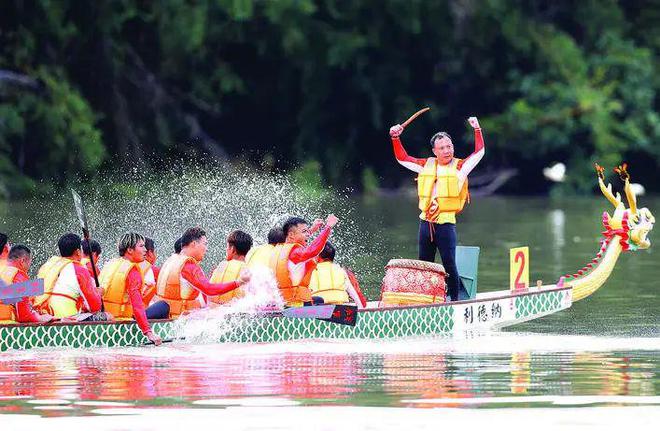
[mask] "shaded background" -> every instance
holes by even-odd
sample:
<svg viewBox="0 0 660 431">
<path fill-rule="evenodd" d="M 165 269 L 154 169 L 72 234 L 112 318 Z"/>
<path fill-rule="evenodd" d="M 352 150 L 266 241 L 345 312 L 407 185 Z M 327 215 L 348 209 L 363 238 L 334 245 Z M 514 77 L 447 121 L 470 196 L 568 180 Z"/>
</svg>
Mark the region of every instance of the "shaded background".
<svg viewBox="0 0 660 431">
<path fill-rule="evenodd" d="M 263 170 L 295 170 L 304 181 L 367 192 L 411 183 L 410 174 L 394 162 L 387 129 L 424 105 L 433 109 L 405 132 L 404 142 L 412 155 L 426 156 L 428 137 L 439 129 L 451 132 L 460 157 L 472 151 L 472 137 L 465 118 L 477 114 L 485 133 L 487 152 L 479 171 L 517 168 L 519 173 L 501 190 L 515 194 L 547 193 L 552 186 L 541 173 L 543 167 L 562 161 L 568 167 L 566 182 L 553 187 L 556 193 L 593 191 L 592 162 L 597 160 L 609 168 L 623 160 L 630 161 L 633 179 L 657 192 L 660 160 L 657 69 L 660 44 L 660 2 L 633 0 L 536 1 L 302 0 L 95 1 L 4 0 L 0 17 L 0 196 L 15 197 L 54 188 L 82 175 L 95 181 L 118 172 L 130 178 L 131 169 L 165 170 L 170 160 L 217 161 L 246 161 Z"/>
</svg>

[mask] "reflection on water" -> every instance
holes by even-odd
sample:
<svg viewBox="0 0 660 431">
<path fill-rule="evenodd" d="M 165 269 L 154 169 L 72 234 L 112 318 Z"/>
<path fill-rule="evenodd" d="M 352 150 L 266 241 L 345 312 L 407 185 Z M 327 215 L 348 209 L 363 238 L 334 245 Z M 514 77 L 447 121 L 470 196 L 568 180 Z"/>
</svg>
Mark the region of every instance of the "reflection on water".
<svg viewBox="0 0 660 431">
<path fill-rule="evenodd" d="M 616 351 L 561 351 L 560 339 L 521 334 L 499 334 L 496 341 L 507 344 L 516 340 L 523 346 L 550 343 L 550 350 L 515 350 L 473 351 L 472 347 L 484 346 L 480 338 L 458 342 L 446 339 L 395 340 L 391 346 L 358 342 L 348 343 L 300 342 L 266 345 L 172 345 L 162 349 L 149 348 L 78 350 L 70 352 L 12 352 L 0 358 L 0 411 L 8 413 L 36 413 L 46 416 L 90 413 L 101 405 L 107 408 L 170 406 L 202 407 L 240 404 L 291 405 L 407 406 L 426 407 L 451 406 L 477 407 L 500 401 L 504 404 L 522 403 L 543 406 L 561 397 L 578 397 L 576 403 L 607 404 L 660 404 L 660 397 L 655 397 L 660 363 L 657 341 L 641 341 L 639 346 L 652 350 Z M 603 347 L 597 343 L 590 345 L 590 337 L 573 337 L 573 344 L 597 350 Z M 629 345 L 630 340 L 612 340 L 613 347 Z M 633 397 L 617 399 L 612 396 Z"/>
</svg>

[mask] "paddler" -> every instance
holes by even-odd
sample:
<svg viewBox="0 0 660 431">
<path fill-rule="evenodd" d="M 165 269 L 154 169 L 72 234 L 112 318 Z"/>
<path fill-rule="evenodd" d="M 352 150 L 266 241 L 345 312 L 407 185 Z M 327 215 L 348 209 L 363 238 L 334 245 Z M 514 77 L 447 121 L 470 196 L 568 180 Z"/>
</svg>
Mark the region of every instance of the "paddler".
<svg viewBox="0 0 660 431">
<path fill-rule="evenodd" d="M 21 283 L 29 280 L 28 272 L 32 262 L 31 250 L 26 245 L 17 244 L 12 246 L 7 256 L 7 264 L 0 271 L 0 278 L 5 284 L 10 285 L 16 283 Z M 24 297 L 17 303 L 13 305 L 0 304 L 0 321 L 14 321 L 20 323 L 32 323 L 47 322 L 53 320 L 53 316 L 47 313 L 41 314 L 34 309 L 29 297 Z"/>
<path fill-rule="evenodd" d="M 182 246 L 182 238 L 179 238 L 175 241 L 174 246 L 174 252 L 175 254 L 179 254 L 181 252 Z"/>
<path fill-rule="evenodd" d="M 420 260 L 434 262 L 437 247 L 443 264 L 449 276 L 447 282 L 449 293 L 451 300 L 458 300 L 460 282 L 455 260 L 455 253 L 457 240 L 456 229 L 456 216 L 463 208 L 469 198 L 467 177 L 483 157 L 485 152 L 482 133 L 477 117 L 471 117 L 467 120 L 474 130 L 475 145 L 473 153 L 465 159 L 454 158 L 454 147 L 450 136 L 445 132 L 439 132 L 433 135 L 430 140 L 431 150 L 435 157 L 415 158 L 408 155 L 399 138 L 404 129 L 400 124 L 390 127 L 390 134 L 396 159 L 402 165 L 408 169 L 418 173 L 417 181 L 420 215 L 420 223 L 418 240 Z"/>
<path fill-rule="evenodd" d="M 247 255 L 245 260 L 249 268 L 254 268 L 261 265 L 267 267 L 269 266 L 272 254 L 275 248 L 275 245 L 280 244 L 285 242 L 285 237 L 281 227 L 275 226 L 269 232 L 267 238 L 267 244 L 264 244 L 251 248 Z"/>
<path fill-rule="evenodd" d="M 93 259 L 97 277 L 101 272 L 98 265 L 100 257 L 102 250 L 100 244 L 95 240 L 87 241 L 89 240 L 82 240 L 82 252 L 83 256 L 80 263 L 87 268 L 89 272 L 92 277 L 94 276 L 94 271 L 92 267 L 92 257 Z"/>
<path fill-rule="evenodd" d="M 59 256 L 52 257 L 39 269 L 38 277 L 44 279 L 44 295 L 34 299 L 40 310 L 49 312 L 58 318 L 82 317 L 81 312 L 86 314 L 80 320 L 99 321 L 111 320 L 111 316 L 102 312 L 102 299 L 100 291 L 96 287 L 89 270 L 82 263 L 82 240 L 77 234 L 68 233 L 61 236 L 58 241 Z"/>
<path fill-rule="evenodd" d="M 249 270 L 243 268 L 237 280 L 220 283 L 211 283 L 204 274 L 199 264 L 205 256 L 208 246 L 206 232 L 198 226 L 185 231 L 181 238 L 181 251 L 170 256 L 162 265 L 157 284 L 157 299 L 166 301 L 170 307 L 170 317 L 174 318 L 190 311 L 207 305 L 204 299 L 204 295 L 210 296 L 221 295 L 236 289 L 250 280 Z"/>
<path fill-rule="evenodd" d="M 157 254 L 155 248 L 155 243 L 153 239 L 149 238 L 145 238 L 145 245 L 147 252 L 145 257 L 145 261 L 149 263 L 154 276 L 154 280 L 157 280 L 160 272 L 160 268 L 156 264 L 157 258 Z"/>
<path fill-rule="evenodd" d="M 10 243 L 6 234 L 0 232 L 0 270 L 6 266 L 9 252 L 11 247 Z"/>
<path fill-rule="evenodd" d="M 142 291 L 143 300 L 146 308 L 150 304 L 156 293 L 156 283 L 160 269 L 160 268 L 155 265 L 157 259 L 157 255 L 155 249 L 155 243 L 153 239 L 145 237 L 146 256 L 144 261 L 140 263 L 140 269 L 143 275 L 143 279 L 144 283 Z"/>
<path fill-rule="evenodd" d="M 253 241 L 251 236 L 246 232 L 239 230 L 234 230 L 228 236 L 226 240 L 226 260 L 221 261 L 211 275 L 210 283 L 224 283 L 239 280 L 241 272 L 246 267 L 246 257 L 252 246 Z M 240 287 L 222 295 L 212 296 L 208 298 L 211 302 L 218 304 L 225 304 L 236 298 L 244 297 L 244 292 Z"/>
<path fill-rule="evenodd" d="M 323 249 L 331 233 L 332 228 L 339 220 L 331 213 L 326 219 L 325 226 L 319 234 L 310 244 L 306 245 L 312 229 L 304 219 L 297 217 L 291 217 L 284 224 L 282 228 L 285 238 L 285 243 L 276 245 L 271 260 L 269 267 L 274 272 L 280 292 L 286 306 L 293 306 L 312 305 L 313 299 L 308 287 L 311 274 L 316 264 L 315 259 Z M 321 225 L 322 221 L 313 223 L 315 228 Z"/>
<path fill-rule="evenodd" d="M 105 309 L 119 319 L 135 319 L 139 327 L 145 336 L 156 345 L 160 345 L 162 341 L 158 335 L 154 334 L 147 319 L 162 319 L 168 317 L 169 309 L 166 303 L 160 301 L 151 305 L 145 310 L 144 302 L 142 297 L 143 275 L 139 268 L 140 263 L 144 261 L 146 253 L 145 240 L 142 235 L 135 233 L 126 233 L 120 239 L 118 245 L 119 257 L 112 260 L 104 265 L 99 279 L 104 292 L 103 297 Z"/>
<path fill-rule="evenodd" d="M 335 248 L 329 240 L 317 258 L 317 264 L 311 275 L 309 287 L 312 295 L 321 297 L 324 304 L 343 304 L 347 303 L 351 300 L 360 308 L 365 308 L 366 302 L 357 285 L 357 280 L 351 278 L 345 269 L 334 262 L 336 252 Z"/>
</svg>

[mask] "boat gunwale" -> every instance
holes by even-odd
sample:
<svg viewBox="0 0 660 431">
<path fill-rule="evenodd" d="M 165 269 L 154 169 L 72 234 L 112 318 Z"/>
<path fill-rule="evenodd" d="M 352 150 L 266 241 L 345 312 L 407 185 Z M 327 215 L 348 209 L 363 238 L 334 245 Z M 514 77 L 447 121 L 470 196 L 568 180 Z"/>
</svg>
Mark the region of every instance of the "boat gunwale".
<svg viewBox="0 0 660 431">
<path fill-rule="evenodd" d="M 534 295 L 543 293 L 560 291 L 571 290 L 572 286 L 557 287 L 553 285 L 553 287 L 529 288 L 516 291 L 504 291 L 482 292 L 487 294 L 492 293 L 507 292 L 507 294 L 485 298 L 480 298 L 476 297 L 472 299 L 448 302 L 414 305 L 408 305 L 392 307 L 381 307 L 360 309 L 358 312 L 373 312 L 405 309 L 426 308 L 445 307 L 449 306 L 471 304 L 479 302 L 493 301 L 516 297 Z"/>
<path fill-rule="evenodd" d="M 533 295 L 550 292 L 569 290 L 573 288 L 569 286 L 555 287 L 530 288 L 517 291 L 504 291 L 482 292 L 489 293 L 507 292 L 507 294 L 485 298 L 477 298 L 465 300 L 449 302 L 429 304 L 396 306 L 397 307 L 382 307 L 359 309 L 357 313 L 364 313 L 403 310 L 408 310 L 422 308 L 435 308 L 469 304 L 487 301 L 493 301 L 517 297 Z M 116 320 L 114 321 L 64 322 L 60 321 L 55 322 L 33 323 L 22 323 L 0 324 L 0 329 L 5 328 L 51 327 L 72 327 L 94 325 L 121 325 L 136 324 L 136 320 Z M 275 318 L 285 317 L 279 312 L 270 312 L 259 315 L 260 317 Z M 173 322 L 177 319 L 150 319 L 148 323 L 168 323 Z"/>
</svg>

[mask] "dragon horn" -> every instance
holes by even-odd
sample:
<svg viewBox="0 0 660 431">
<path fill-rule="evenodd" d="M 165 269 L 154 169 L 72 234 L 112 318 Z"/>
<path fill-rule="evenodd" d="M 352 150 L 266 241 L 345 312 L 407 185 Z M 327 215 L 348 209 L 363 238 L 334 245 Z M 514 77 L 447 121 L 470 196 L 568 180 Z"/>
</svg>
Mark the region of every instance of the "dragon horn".
<svg viewBox="0 0 660 431">
<path fill-rule="evenodd" d="M 605 169 L 596 162 L 594 164 L 595 170 L 596 168 L 597 176 L 602 180 L 604 180 L 604 173 Z"/>
<path fill-rule="evenodd" d="M 614 168 L 614 172 L 616 173 L 620 176 L 621 180 L 625 182 L 625 181 L 630 179 L 630 175 L 627 171 L 627 163 L 624 163 Z"/>
<path fill-rule="evenodd" d="M 624 191 L 629 205 L 630 211 L 633 215 L 637 215 L 637 207 L 636 196 L 632 190 L 630 184 L 630 176 L 626 169 L 628 165 L 624 163 L 622 167 L 625 177 L 621 176 L 624 182 Z"/>
</svg>

